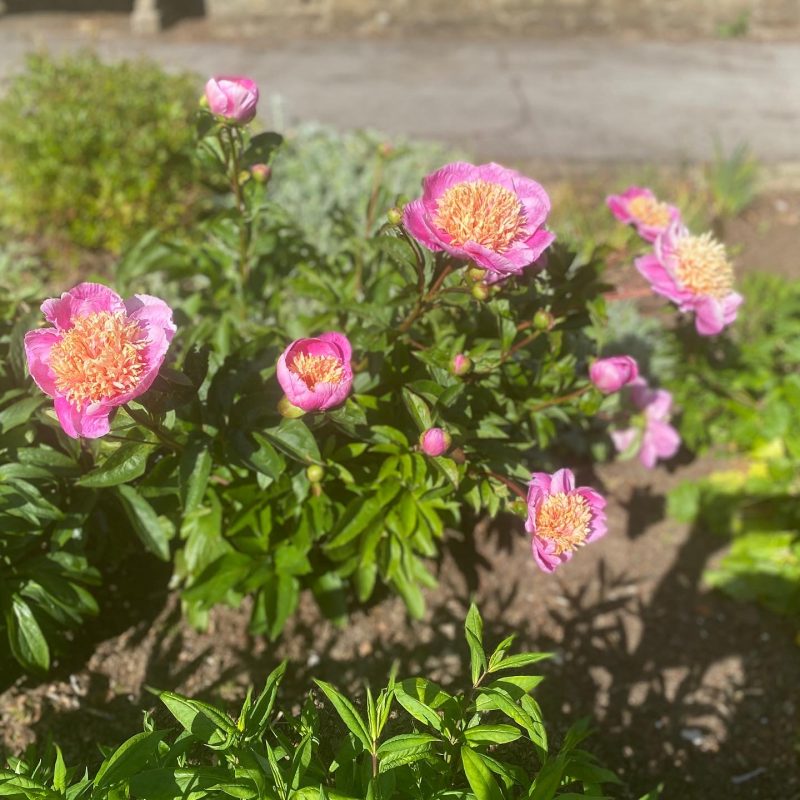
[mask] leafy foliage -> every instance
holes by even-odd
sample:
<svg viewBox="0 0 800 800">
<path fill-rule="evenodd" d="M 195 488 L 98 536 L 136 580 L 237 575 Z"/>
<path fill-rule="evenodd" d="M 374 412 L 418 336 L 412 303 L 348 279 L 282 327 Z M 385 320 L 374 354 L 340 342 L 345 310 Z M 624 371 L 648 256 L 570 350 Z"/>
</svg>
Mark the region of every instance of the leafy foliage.
<svg viewBox="0 0 800 800">
<path fill-rule="evenodd" d="M 187 123 L 196 104 L 196 91 L 190 78 L 166 74 L 148 62 L 104 64 L 95 55 L 83 54 L 57 59 L 44 55 L 30 55 L 26 70 L 12 80 L 0 103 L 0 159 L 4 165 L 4 179 L 0 199 L 0 220 L 28 236 L 35 227 L 39 233 L 64 238 L 79 246 L 119 251 L 155 223 L 168 227 L 186 218 L 187 210 L 197 197 L 191 133 Z"/>
<path fill-rule="evenodd" d="M 291 800 L 394 798 L 459 798 L 481 800 L 606 797 L 604 787 L 620 781 L 581 746 L 590 733 L 584 720 L 572 726 L 557 749 L 549 740 L 539 705 L 530 694 L 543 678 L 526 674 L 525 668 L 548 656 L 544 653 L 508 654 L 514 637 L 505 638 L 490 654 L 484 650 L 479 613 L 472 607 L 465 625 L 474 676 L 467 689 L 450 693 L 422 676 L 398 681 L 392 674 L 386 687 L 375 695 L 369 688 L 358 705 L 330 684 L 316 680 L 319 693 L 310 695 L 298 713 L 278 706 L 277 697 L 286 663 L 273 670 L 258 696 L 249 694 L 236 718 L 219 708 L 169 691 L 158 695 L 172 718 L 172 729 L 157 729 L 152 718 L 146 715 L 144 729 L 114 750 L 105 750 L 103 762 L 94 773 L 65 765 L 59 748 L 52 747 L 40 757 L 13 758 L 0 774 L 0 790 L 4 795 L 33 800 L 49 797 L 85 798 L 136 797 L 145 800 L 178 800 L 185 797 L 284 798 Z"/>
<path fill-rule="evenodd" d="M 717 568 L 706 575 L 708 582 L 739 598 L 756 600 L 781 613 L 800 615 L 800 519 L 797 476 L 800 465 L 800 338 L 800 284 L 761 274 L 747 277 L 744 288 L 748 310 L 726 341 L 689 351 L 672 384 L 683 405 L 682 434 L 693 447 L 731 455 L 732 463 L 705 481 L 681 486 L 669 498 L 673 514 L 686 521 L 694 521 L 697 527 L 733 537 L 731 548 Z"/>
</svg>

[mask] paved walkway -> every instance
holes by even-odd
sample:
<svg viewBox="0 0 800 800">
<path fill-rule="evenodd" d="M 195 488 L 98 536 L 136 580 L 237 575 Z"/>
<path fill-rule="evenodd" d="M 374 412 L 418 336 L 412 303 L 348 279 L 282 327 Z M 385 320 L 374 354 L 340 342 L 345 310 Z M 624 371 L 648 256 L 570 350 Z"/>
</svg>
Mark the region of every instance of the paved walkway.
<svg viewBox="0 0 800 800">
<path fill-rule="evenodd" d="M 0 18 L 0 82 L 21 66 L 25 52 L 38 46 L 60 51 L 90 45 L 109 58 L 149 55 L 170 68 L 194 70 L 202 75 L 227 72 L 253 75 L 267 100 L 261 109 L 276 128 L 311 118 L 345 128 L 369 126 L 394 134 L 433 138 L 460 145 L 485 157 L 595 162 L 696 160 L 711 156 L 715 137 L 727 148 L 745 141 L 763 162 L 800 162 L 800 43 L 763 43 L 736 41 L 679 43 L 590 40 L 461 42 L 417 39 L 412 41 L 351 40 L 293 42 L 279 45 L 248 41 L 191 40 L 175 34 L 133 39 L 118 22 L 85 30 L 32 16 Z"/>
</svg>

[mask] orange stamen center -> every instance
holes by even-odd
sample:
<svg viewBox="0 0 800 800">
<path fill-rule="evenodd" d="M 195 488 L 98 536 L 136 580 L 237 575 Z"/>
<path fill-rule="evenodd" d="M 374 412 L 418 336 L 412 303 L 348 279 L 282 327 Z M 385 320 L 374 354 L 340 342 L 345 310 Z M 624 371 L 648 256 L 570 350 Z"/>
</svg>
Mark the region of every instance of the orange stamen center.
<svg viewBox="0 0 800 800">
<path fill-rule="evenodd" d="M 675 271 L 676 277 L 683 288 L 697 295 L 706 295 L 718 298 L 726 297 L 732 289 L 734 280 L 733 267 L 727 258 L 724 245 L 714 239 L 710 232 L 699 236 L 684 236 L 677 243 L 677 265 Z"/>
<path fill-rule="evenodd" d="M 333 356 L 326 356 L 298 353 L 289 365 L 292 372 L 304 381 L 309 390 L 313 390 L 318 383 L 327 383 L 338 384 L 344 379 L 344 372 L 341 360 Z"/>
<path fill-rule="evenodd" d="M 548 496 L 539 508 L 536 518 L 536 530 L 538 536 L 554 543 L 554 552 L 559 555 L 565 552 L 571 551 L 582 545 L 589 534 L 592 517 L 591 507 L 583 496 L 573 493 L 556 493 Z"/>
<path fill-rule="evenodd" d="M 654 227 L 666 227 L 670 222 L 670 211 L 669 207 L 666 203 L 657 201 L 656 199 L 645 195 L 641 195 L 632 199 L 628 205 L 628 209 L 631 215 L 639 222 L 646 225 Z"/>
<path fill-rule="evenodd" d="M 135 388 L 141 379 L 146 366 L 142 350 L 148 345 L 138 322 L 130 319 L 122 312 L 101 311 L 89 314 L 75 320 L 72 327 L 65 332 L 60 342 L 53 346 L 50 352 L 49 366 L 55 375 L 56 388 L 74 407 L 81 408 L 85 405 L 114 398 Z"/>
<path fill-rule="evenodd" d="M 438 200 L 435 224 L 451 236 L 451 244 L 458 247 L 462 246 L 467 242 L 475 242 L 497 253 L 505 252 L 518 237 L 525 223 L 524 209 L 517 196 L 501 185 L 482 180 L 464 182 L 447 189 Z"/>
</svg>

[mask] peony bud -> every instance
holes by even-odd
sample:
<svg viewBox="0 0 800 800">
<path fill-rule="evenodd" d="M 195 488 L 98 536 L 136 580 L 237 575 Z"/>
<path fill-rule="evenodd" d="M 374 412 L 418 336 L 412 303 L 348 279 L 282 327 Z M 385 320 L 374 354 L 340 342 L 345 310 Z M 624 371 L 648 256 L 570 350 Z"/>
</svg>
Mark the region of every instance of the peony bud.
<svg viewBox="0 0 800 800">
<path fill-rule="evenodd" d="M 489 298 L 490 294 L 490 289 L 486 284 L 482 283 L 477 283 L 472 286 L 471 292 L 472 296 L 477 300 L 481 301 L 485 301 Z"/>
<path fill-rule="evenodd" d="M 420 437 L 419 442 L 424 454 L 434 457 L 443 455 L 450 447 L 452 440 L 450 435 L 442 429 L 437 427 L 433 427 L 425 431 Z"/>
<path fill-rule="evenodd" d="M 471 281 L 476 282 L 482 282 L 486 277 L 486 270 L 482 269 L 478 267 L 473 264 L 467 271 L 467 276 Z"/>
<path fill-rule="evenodd" d="M 618 391 L 624 386 L 637 379 L 639 374 L 637 362 L 631 356 L 614 356 L 609 358 L 599 359 L 591 364 L 589 371 L 590 380 L 598 390 L 605 394 L 610 394 Z"/>
<path fill-rule="evenodd" d="M 536 330 L 545 331 L 550 330 L 554 323 L 554 317 L 548 310 L 540 309 L 535 314 L 533 318 L 533 326 Z"/>
<path fill-rule="evenodd" d="M 306 471 L 306 475 L 308 479 L 311 483 L 319 483 L 324 476 L 324 468 L 319 465 L 313 464 L 308 467 Z"/>
<path fill-rule="evenodd" d="M 252 176 L 255 181 L 261 184 L 266 184 L 269 180 L 271 176 L 271 169 L 267 164 L 261 163 L 253 165 L 250 170 Z"/>
<path fill-rule="evenodd" d="M 387 220 L 390 225 L 396 226 L 401 224 L 402 220 L 403 214 L 402 210 L 398 207 L 394 207 L 389 209 L 387 213 Z"/>
<path fill-rule="evenodd" d="M 248 124 L 255 116 L 259 93 L 257 85 L 254 81 L 245 77 L 233 76 L 212 78 L 206 83 L 205 92 L 209 109 L 213 113 L 231 123 L 240 124 Z"/>
<path fill-rule="evenodd" d="M 288 398 L 285 395 L 279 402 L 277 408 L 281 416 L 288 419 L 298 418 L 304 415 L 305 411 L 301 408 L 292 404 Z"/>
<path fill-rule="evenodd" d="M 462 376 L 467 374 L 472 368 L 472 362 L 470 358 L 462 353 L 455 355 L 451 363 L 451 372 L 456 376 Z"/>
</svg>

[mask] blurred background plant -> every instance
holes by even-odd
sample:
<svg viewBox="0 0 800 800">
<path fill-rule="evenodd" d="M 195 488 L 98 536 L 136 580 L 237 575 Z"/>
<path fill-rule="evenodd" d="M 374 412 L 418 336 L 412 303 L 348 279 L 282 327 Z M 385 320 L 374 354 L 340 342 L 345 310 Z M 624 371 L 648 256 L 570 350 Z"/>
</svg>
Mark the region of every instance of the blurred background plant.
<svg viewBox="0 0 800 800">
<path fill-rule="evenodd" d="M 197 180 L 190 120 L 197 106 L 197 82 L 185 75 L 170 75 L 147 61 L 106 64 L 90 52 L 58 58 L 43 54 L 30 56 L 25 71 L 14 78 L 0 101 L 0 159 L 4 165 L 0 188 L 0 221 L 19 237 L 43 236 L 56 250 L 66 244 L 118 253 L 154 225 L 165 228 L 193 219 L 202 193 Z"/>
</svg>

